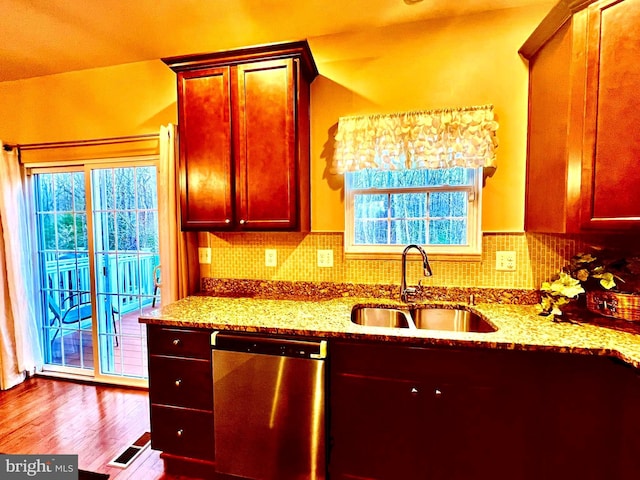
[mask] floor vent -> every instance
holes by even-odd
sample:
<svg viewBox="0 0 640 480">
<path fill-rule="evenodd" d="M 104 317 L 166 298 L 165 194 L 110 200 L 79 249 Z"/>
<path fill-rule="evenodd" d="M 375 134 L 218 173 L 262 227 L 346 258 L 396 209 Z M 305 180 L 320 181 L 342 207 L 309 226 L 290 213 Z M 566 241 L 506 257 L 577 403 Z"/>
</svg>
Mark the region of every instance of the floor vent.
<svg viewBox="0 0 640 480">
<path fill-rule="evenodd" d="M 151 436 L 149 432 L 146 432 L 121 453 L 118 456 L 108 463 L 109 466 L 124 468 L 128 467 L 149 445 Z"/>
</svg>

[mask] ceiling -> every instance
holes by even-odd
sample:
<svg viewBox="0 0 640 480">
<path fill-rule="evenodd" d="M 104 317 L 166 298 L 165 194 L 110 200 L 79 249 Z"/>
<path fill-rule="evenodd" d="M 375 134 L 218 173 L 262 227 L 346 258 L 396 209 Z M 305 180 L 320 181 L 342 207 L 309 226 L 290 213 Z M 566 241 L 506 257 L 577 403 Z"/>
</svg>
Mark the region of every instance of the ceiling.
<svg viewBox="0 0 640 480">
<path fill-rule="evenodd" d="M 553 5 L 553 0 L 308 0 L 296 2 L 288 0 L 101 0 L 97 1 L 75 0 L 0 0 L 0 15 L 2 26 L 0 33 L 0 82 L 84 69 L 155 59 L 170 56 L 214 51 L 266 43 L 296 40 L 395 24 L 531 5 Z"/>
</svg>

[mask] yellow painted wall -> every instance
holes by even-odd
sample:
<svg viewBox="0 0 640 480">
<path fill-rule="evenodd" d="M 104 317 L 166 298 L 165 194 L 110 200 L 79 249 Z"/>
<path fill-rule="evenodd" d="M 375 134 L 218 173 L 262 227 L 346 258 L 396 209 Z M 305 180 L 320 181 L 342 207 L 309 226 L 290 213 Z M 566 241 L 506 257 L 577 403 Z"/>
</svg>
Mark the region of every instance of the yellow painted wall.
<svg viewBox="0 0 640 480">
<path fill-rule="evenodd" d="M 79 71 L 10 82 L 0 82 L 0 104 L 6 114 L 0 115 L 0 138 L 6 143 L 12 142 L 24 144 L 123 136 L 152 133 L 156 133 L 162 124 L 177 122 L 175 74 L 159 60 Z"/>
<path fill-rule="evenodd" d="M 547 12 L 546 7 L 527 7 L 468 16 L 375 29 L 355 33 L 308 38 L 321 75 L 312 86 L 312 229 L 319 232 L 343 231 L 342 177 L 329 175 L 327 171 L 332 152 L 332 138 L 339 116 L 369 113 L 378 113 L 493 103 L 499 119 L 499 168 L 485 188 L 483 226 L 486 231 L 501 232 L 523 231 L 527 104 L 527 67 L 516 51 Z M 16 81 L 0 83 L 0 104 L 4 108 L 0 120 L 0 139 L 6 142 L 33 143 L 132 135 L 157 132 L 160 125 L 177 121 L 175 75 L 159 60 L 155 60 Z"/>
<path fill-rule="evenodd" d="M 528 7 L 377 29 L 369 31 L 310 39 L 312 50 L 322 76 L 313 83 L 312 124 L 312 230 L 317 231 L 342 231 L 344 227 L 342 195 L 342 179 L 328 174 L 328 166 L 332 152 L 332 136 L 340 116 L 486 104 L 494 104 L 499 122 L 498 170 L 484 188 L 483 230 L 493 232 L 523 232 L 528 80 L 526 64 L 516 52 L 547 12 L 549 7 Z"/>
</svg>

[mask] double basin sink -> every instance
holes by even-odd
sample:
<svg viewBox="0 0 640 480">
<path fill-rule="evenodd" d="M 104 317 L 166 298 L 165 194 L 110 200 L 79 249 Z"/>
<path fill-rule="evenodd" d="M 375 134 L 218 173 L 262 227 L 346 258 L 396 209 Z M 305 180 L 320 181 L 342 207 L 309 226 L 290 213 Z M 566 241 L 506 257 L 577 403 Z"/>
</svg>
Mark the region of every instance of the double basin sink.
<svg viewBox="0 0 640 480">
<path fill-rule="evenodd" d="M 404 309 L 388 306 L 365 306 L 357 305 L 352 309 L 351 321 L 357 325 L 393 328 L 417 329 L 485 333 L 493 332 L 497 330 L 494 326 L 475 313 L 460 306 L 451 306 L 450 308 L 436 307 L 426 305 L 412 306 Z"/>
</svg>

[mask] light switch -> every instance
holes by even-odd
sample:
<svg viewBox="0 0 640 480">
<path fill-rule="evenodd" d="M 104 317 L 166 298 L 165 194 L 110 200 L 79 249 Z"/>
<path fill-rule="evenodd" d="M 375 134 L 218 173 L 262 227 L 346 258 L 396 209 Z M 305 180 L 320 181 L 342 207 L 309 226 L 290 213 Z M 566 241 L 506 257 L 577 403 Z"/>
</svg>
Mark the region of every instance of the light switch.
<svg viewBox="0 0 640 480">
<path fill-rule="evenodd" d="M 199 263 L 202 264 L 211 264 L 211 248 L 207 247 L 199 247 L 198 249 L 199 259 Z"/>
</svg>

